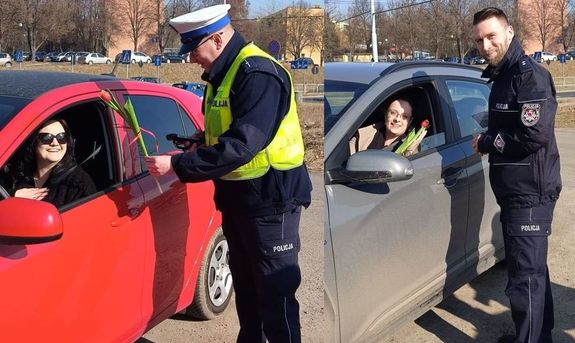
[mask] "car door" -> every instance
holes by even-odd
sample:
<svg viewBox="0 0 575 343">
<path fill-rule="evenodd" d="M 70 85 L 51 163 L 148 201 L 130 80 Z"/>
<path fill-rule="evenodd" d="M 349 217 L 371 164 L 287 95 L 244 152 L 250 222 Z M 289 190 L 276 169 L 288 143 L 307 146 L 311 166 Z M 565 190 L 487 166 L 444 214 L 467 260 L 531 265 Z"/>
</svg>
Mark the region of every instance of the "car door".
<svg viewBox="0 0 575 343">
<path fill-rule="evenodd" d="M 480 273 L 490 267 L 499 259 L 503 258 L 503 240 L 499 218 L 500 209 L 496 202 L 490 186 L 488 155 L 478 155 L 471 147 L 472 137 L 487 130 L 488 108 L 490 89 L 484 80 L 451 77 L 445 79 L 446 97 L 451 103 L 455 131 L 458 143 L 465 154 L 465 167 L 469 176 L 470 193 L 468 223 L 466 242 L 466 252 L 468 263 L 468 269 Z"/>
<path fill-rule="evenodd" d="M 148 238 L 152 244 L 146 254 L 149 267 L 146 271 L 147 287 L 144 291 L 146 301 L 144 313 L 145 317 L 154 322 L 154 318 L 163 313 L 174 313 L 184 305 L 188 305 L 187 300 L 191 300 L 202 255 L 202 242 L 206 241 L 210 224 L 215 214 L 211 200 L 213 196 L 213 185 L 209 182 L 182 184 L 174 173 L 156 178 L 152 177 L 144 168 L 143 159 L 137 168 L 141 168 L 138 180 L 146 201 L 146 214 L 152 226 Z M 200 103 L 198 99 L 184 92 L 189 103 L 183 104 L 178 98 L 166 93 L 139 91 L 131 91 L 120 96 L 125 99 L 129 98 L 134 107 L 140 126 L 145 131 L 144 140 L 149 154 L 179 153 L 171 141 L 166 140 L 167 134 L 175 133 L 181 136 L 190 136 L 203 127 L 201 123 L 192 121 L 190 110 L 200 113 Z M 195 115 L 196 120 L 202 118 Z M 134 144 L 132 150 L 136 149 Z"/>
<path fill-rule="evenodd" d="M 19 113 L 2 131 L 3 150 L 14 151 L 47 118 L 65 114 L 68 122 L 75 122 L 76 146 L 83 144 L 84 133 L 101 132 L 102 140 L 95 143 L 101 148 L 95 156 L 97 169 L 111 178 L 94 194 L 60 209 L 64 233 L 60 239 L 42 244 L 0 245 L 0 314 L 0 330 L 3 342 L 73 342 L 126 342 L 136 340 L 143 332 L 141 305 L 145 262 L 144 258 L 148 243 L 145 234 L 145 229 L 149 224 L 143 215 L 144 197 L 137 182 L 125 167 L 132 157 L 129 152 L 120 150 L 123 122 L 117 122 L 98 99 L 99 88 L 93 85 L 67 86 L 40 97 Z M 4 153 L 0 164 L 4 166 L 9 159 Z M 29 213 L 25 215 L 35 216 L 41 213 Z M 0 201 L 0 209 L 5 201 Z M 10 225 L 0 221 L 0 225 Z"/>
<path fill-rule="evenodd" d="M 459 271 L 465 268 L 465 239 L 469 196 L 464 153 L 459 145 L 453 142 L 453 132 L 448 104 L 437 92 L 436 83 L 432 77 L 411 78 L 413 71 L 407 70 L 379 79 L 344 113 L 345 122 L 340 125 L 353 125 L 348 134 L 338 137 L 326 135 L 326 146 L 337 146 L 333 151 L 326 151 L 326 175 L 345 165 L 347 145 L 351 132 L 357 128 L 368 112 L 401 87 L 420 86 L 426 89 L 433 106 L 433 125 L 442 130 L 429 134 L 420 153 L 409 158 L 414 170 L 410 180 L 375 184 L 352 182 L 333 182 L 326 176 L 326 223 L 331 245 L 337 290 L 340 334 L 340 342 L 374 339 L 388 328 L 410 318 L 414 319 L 428 309 L 424 305 L 431 299 L 442 295 L 444 283 L 455 283 Z"/>
</svg>

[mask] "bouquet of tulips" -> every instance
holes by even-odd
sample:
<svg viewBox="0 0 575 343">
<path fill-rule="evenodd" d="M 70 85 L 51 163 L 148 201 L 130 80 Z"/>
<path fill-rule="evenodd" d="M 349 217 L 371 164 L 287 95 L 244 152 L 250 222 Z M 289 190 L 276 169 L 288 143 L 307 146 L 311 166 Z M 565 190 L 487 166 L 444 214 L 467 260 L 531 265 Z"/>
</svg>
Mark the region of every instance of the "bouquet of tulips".
<svg viewBox="0 0 575 343">
<path fill-rule="evenodd" d="M 129 98 L 128 97 L 123 107 L 121 107 L 111 91 L 107 89 L 100 91 L 100 97 L 104 102 L 107 106 L 111 108 L 121 115 L 125 121 L 129 125 L 133 132 L 140 148 L 144 155 L 145 156 L 149 156 L 148 152 L 144 143 L 142 134 L 142 130 L 139 125 L 133 106 Z"/>
<path fill-rule="evenodd" d="M 430 126 L 429 120 L 426 119 L 421 122 L 420 128 L 416 131 L 414 128 L 409 132 L 407 136 L 401 145 L 397 148 L 395 152 L 402 155 L 408 156 L 416 152 L 418 147 L 422 140 L 425 136 Z"/>
</svg>

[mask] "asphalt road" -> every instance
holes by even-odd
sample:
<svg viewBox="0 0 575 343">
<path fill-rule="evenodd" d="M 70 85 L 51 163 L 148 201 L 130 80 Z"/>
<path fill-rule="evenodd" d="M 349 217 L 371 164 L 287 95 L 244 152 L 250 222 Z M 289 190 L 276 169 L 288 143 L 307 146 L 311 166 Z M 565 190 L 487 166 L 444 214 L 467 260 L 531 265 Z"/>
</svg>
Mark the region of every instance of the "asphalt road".
<svg viewBox="0 0 575 343">
<path fill-rule="evenodd" d="M 302 242 L 302 248 L 299 255 L 302 274 L 302 284 L 298 290 L 297 297 L 300 303 L 300 312 L 303 342 L 323 342 L 324 320 L 323 279 L 323 225 L 324 212 L 323 175 L 319 173 L 312 173 L 311 177 L 314 189 L 312 193 L 312 204 L 307 210 L 303 211 L 300 227 L 300 238 Z M 191 342 L 198 343 L 208 342 L 227 343 L 235 342 L 239 326 L 235 311 L 235 303 L 232 299 L 229 307 L 221 316 L 209 321 L 195 321 L 180 315 L 175 316 L 161 323 L 143 336 L 135 343 L 187 343 Z"/>
<path fill-rule="evenodd" d="M 504 266 L 499 264 L 461 288 L 454 294 L 413 322 L 409 323 L 384 342 L 427 343 L 443 342 L 448 343 L 495 342 L 499 336 L 514 333 L 508 301 L 504 293 L 507 280 Z M 553 342 L 558 343 L 575 342 L 575 170 L 575 129 L 556 129 L 561 161 L 561 172 L 563 188 L 554 213 L 554 219 L 549 244 L 548 264 L 550 271 L 555 308 L 555 329 L 553 335 Z"/>
</svg>

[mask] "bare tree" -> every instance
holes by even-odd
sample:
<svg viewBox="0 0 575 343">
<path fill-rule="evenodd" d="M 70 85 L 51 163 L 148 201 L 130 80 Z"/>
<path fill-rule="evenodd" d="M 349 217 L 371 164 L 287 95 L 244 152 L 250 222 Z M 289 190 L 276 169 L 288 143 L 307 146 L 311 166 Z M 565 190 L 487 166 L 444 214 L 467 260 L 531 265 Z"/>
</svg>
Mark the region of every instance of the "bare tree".
<svg viewBox="0 0 575 343">
<path fill-rule="evenodd" d="M 145 32 L 148 32 L 154 22 L 154 9 L 150 2 L 145 0 L 122 0 L 118 7 L 121 7 L 122 12 L 118 11 L 117 13 L 124 13 L 126 17 L 128 26 L 128 31 L 127 33 L 133 43 L 133 51 L 138 50 Z"/>
<path fill-rule="evenodd" d="M 541 50 L 544 51 L 546 50 L 549 40 L 553 38 L 550 36 L 556 25 L 555 21 L 554 21 L 552 16 L 553 10 L 549 5 L 548 1 L 544 0 L 533 0 L 531 4 L 532 4 L 532 11 L 525 11 L 526 15 L 525 20 L 533 22 L 535 26 L 537 33 L 538 38 L 541 45 Z"/>
<path fill-rule="evenodd" d="M 286 51 L 292 55 L 295 59 L 301 57 L 302 51 L 306 48 L 312 48 L 318 45 L 317 40 L 321 39 L 321 35 L 323 23 L 323 16 L 312 15 L 312 11 L 307 7 L 305 3 L 301 2 L 295 7 L 289 7 L 286 12 L 288 19 L 286 23 L 287 32 L 286 34 L 285 41 Z"/>
<path fill-rule="evenodd" d="M 556 0 L 556 10 L 558 14 L 558 24 L 561 30 L 560 34 L 561 42 L 563 46 L 563 51 L 566 53 L 573 39 L 574 29 L 572 23 L 570 19 L 573 8 L 573 0 Z"/>
<path fill-rule="evenodd" d="M 323 53 L 322 60 L 333 61 L 333 57 L 335 53 L 341 51 L 341 44 L 337 31 L 335 24 L 333 21 L 334 17 L 337 16 L 337 8 L 335 4 L 334 0 L 325 0 L 324 19 L 324 28 L 323 33 L 322 46 L 321 50 Z"/>
<path fill-rule="evenodd" d="M 16 26 L 12 32 L 17 37 L 24 37 L 26 47 L 21 47 L 31 52 L 32 56 L 49 39 L 60 39 L 67 33 L 71 31 L 73 27 L 66 27 L 62 25 L 61 18 L 71 16 L 70 6 L 67 1 L 61 0 L 17 0 L 12 9 L 10 22 Z"/>
</svg>

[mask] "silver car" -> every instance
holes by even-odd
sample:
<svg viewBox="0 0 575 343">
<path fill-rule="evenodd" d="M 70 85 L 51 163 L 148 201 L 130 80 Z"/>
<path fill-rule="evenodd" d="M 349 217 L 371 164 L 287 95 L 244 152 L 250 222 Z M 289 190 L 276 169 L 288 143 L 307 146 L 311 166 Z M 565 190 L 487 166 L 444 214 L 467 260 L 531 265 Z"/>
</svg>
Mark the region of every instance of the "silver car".
<svg viewBox="0 0 575 343">
<path fill-rule="evenodd" d="M 504 257 L 499 211 L 489 183 L 487 157 L 475 154 L 471 146 L 472 135 L 486 130 L 489 87 L 480 77 L 481 69 L 469 66 L 436 62 L 415 62 L 411 63 L 327 63 L 325 69 L 325 182 L 326 202 L 325 225 L 325 295 L 328 333 L 327 342 L 377 342 L 405 323 L 415 319 L 461 286 L 489 268 Z M 390 99 L 398 96 L 408 99 L 413 107 L 414 124 L 428 119 L 431 126 L 417 153 L 407 158 L 388 151 L 368 150 L 350 154 L 349 141 L 358 129 L 381 120 Z"/>
</svg>

